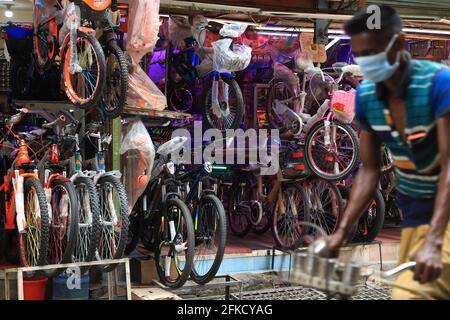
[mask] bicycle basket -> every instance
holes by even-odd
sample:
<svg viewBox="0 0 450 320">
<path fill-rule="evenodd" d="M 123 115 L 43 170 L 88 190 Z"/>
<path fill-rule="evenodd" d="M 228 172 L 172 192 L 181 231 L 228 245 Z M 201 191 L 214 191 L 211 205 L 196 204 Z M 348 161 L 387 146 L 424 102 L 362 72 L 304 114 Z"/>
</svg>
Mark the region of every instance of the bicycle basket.
<svg viewBox="0 0 450 320">
<path fill-rule="evenodd" d="M 340 90 L 333 92 L 331 100 L 331 108 L 335 117 L 340 121 L 344 123 L 351 123 L 355 115 L 355 90 L 351 89 L 353 90 L 348 91 Z"/>
<path fill-rule="evenodd" d="M 252 56 L 252 49 L 248 46 L 238 44 L 234 44 L 231 50 L 230 47 L 233 39 L 222 39 L 212 43 L 214 51 L 213 61 L 215 70 L 222 73 L 231 72 L 235 72 L 243 70 L 248 66 L 251 60 Z"/>
</svg>

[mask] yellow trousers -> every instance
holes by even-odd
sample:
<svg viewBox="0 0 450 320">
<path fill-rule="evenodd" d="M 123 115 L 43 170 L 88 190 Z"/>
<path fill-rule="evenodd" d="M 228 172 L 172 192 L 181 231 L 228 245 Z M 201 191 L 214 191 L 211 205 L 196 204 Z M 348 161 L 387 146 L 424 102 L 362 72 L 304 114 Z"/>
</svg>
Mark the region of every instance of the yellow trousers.
<svg viewBox="0 0 450 320">
<path fill-rule="evenodd" d="M 392 291 L 392 300 L 399 300 L 424 299 L 424 296 L 418 293 L 422 293 L 425 295 L 434 299 L 450 299 L 450 222 L 449 224 L 444 237 L 444 244 L 442 250 L 443 272 L 439 278 L 433 282 L 422 284 L 413 280 L 413 271 L 408 271 L 401 273 L 395 282 L 397 284 L 415 291 L 416 293 L 400 289 L 394 287 Z M 411 255 L 421 246 L 426 236 L 429 229 L 429 225 L 422 225 L 414 228 L 405 228 L 402 230 L 400 247 L 399 252 L 399 264 L 406 262 L 410 259 Z"/>
</svg>

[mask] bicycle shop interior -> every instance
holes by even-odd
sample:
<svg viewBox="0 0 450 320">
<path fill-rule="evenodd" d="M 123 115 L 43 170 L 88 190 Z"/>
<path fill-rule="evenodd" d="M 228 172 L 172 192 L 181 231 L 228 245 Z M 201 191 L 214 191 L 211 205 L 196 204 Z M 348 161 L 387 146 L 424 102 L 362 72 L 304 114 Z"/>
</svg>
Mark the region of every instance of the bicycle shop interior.
<svg viewBox="0 0 450 320">
<path fill-rule="evenodd" d="M 382 146 L 380 179 L 372 199 L 367 204 L 337 259 L 318 254 L 317 248 L 328 245 L 326 239 L 337 232 L 346 210 L 355 177 L 362 167 L 360 138 L 362 130 L 355 118 L 355 95 L 365 77 L 363 68 L 357 65 L 350 37 L 343 26 L 359 10 L 371 6 L 391 5 L 402 19 L 405 49 L 414 61 L 432 61 L 450 67 L 450 3 L 446 0 L 419 1 L 345 0 L 225 0 L 221 1 L 135 0 L 0 0 L 0 269 L 0 300 L 320 300 L 346 298 L 368 300 L 390 300 L 392 288 L 383 275 L 398 265 L 404 212 L 398 206 L 396 169 L 400 161 L 387 146 Z"/>
</svg>

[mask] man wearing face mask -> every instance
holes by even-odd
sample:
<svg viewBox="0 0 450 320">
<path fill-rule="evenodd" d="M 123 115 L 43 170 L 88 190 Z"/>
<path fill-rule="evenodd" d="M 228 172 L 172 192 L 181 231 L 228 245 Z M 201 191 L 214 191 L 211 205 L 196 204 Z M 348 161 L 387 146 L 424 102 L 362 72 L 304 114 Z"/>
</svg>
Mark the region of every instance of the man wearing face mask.
<svg viewBox="0 0 450 320">
<path fill-rule="evenodd" d="M 397 198 L 404 217 L 399 256 L 399 264 L 411 260 L 416 262 L 415 270 L 402 273 L 396 283 L 412 290 L 393 289 L 392 299 L 413 299 L 422 297 L 411 292 L 421 292 L 438 299 L 450 299 L 450 230 L 449 226 L 450 208 L 450 70 L 445 66 L 434 62 L 414 60 L 405 49 L 405 37 L 402 33 L 402 22 L 395 10 L 388 6 L 381 6 L 381 29 L 371 29 L 372 14 L 363 9 L 345 24 L 346 33 L 350 35 L 352 48 L 365 79 L 358 88 L 356 100 L 356 118 L 362 130 L 360 135 L 362 167 L 355 179 L 348 204 L 337 232 L 330 237 L 331 251 L 336 254 L 339 247 L 345 243 L 354 225 L 374 194 L 380 177 L 382 142 L 390 149 L 394 159 L 398 193 Z"/>
</svg>

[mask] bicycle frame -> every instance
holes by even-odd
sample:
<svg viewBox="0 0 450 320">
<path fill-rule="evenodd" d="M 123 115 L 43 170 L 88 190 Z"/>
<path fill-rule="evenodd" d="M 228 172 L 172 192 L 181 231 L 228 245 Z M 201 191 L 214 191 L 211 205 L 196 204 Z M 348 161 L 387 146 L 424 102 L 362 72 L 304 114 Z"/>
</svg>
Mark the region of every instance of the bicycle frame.
<svg viewBox="0 0 450 320">
<path fill-rule="evenodd" d="M 19 139 L 20 143 L 19 152 L 11 167 L 8 171 L 6 176 L 4 176 L 4 181 L 0 188 L 0 192 L 5 192 L 5 214 L 6 216 L 4 228 L 6 230 L 15 230 L 17 225 L 19 232 L 23 231 L 26 226 L 24 216 L 24 206 L 17 206 L 17 201 L 24 201 L 23 196 L 23 185 L 24 179 L 29 177 L 38 179 L 38 173 L 37 168 L 33 168 L 33 173 L 26 172 L 26 170 L 19 167 L 30 164 L 32 163 L 29 157 L 28 147 L 23 139 Z M 20 199 L 19 193 L 22 193 L 22 199 Z"/>
</svg>

